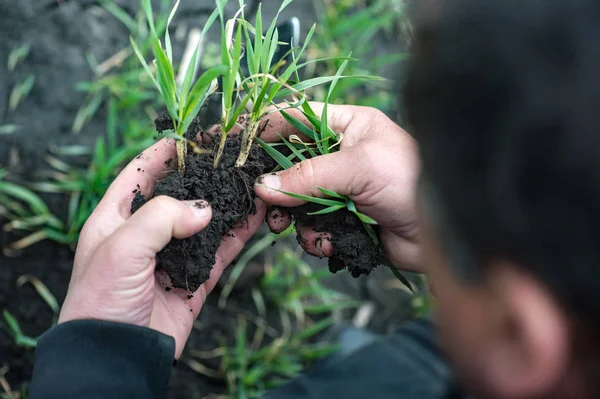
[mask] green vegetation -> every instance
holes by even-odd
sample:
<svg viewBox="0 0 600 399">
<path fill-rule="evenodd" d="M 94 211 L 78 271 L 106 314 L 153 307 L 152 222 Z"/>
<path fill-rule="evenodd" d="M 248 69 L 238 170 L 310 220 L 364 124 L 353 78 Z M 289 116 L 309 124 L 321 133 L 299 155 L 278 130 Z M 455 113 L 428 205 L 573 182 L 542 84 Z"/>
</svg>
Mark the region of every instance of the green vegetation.
<svg viewBox="0 0 600 399">
<path fill-rule="evenodd" d="M 301 260 L 299 250 L 286 246 L 274 253 L 272 259 L 265 264 L 265 274 L 260 281 L 260 287 L 252 288 L 252 297 L 256 311 L 250 315 L 244 314 L 238 318 L 234 342 L 223 341 L 221 347 L 209 352 L 191 351 L 191 358 L 183 361 L 192 369 L 200 374 L 224 380 L 230 398 L 251 398 L 258 397 L 270 388 L 278 386 L 295 377 L 313 361 L 324 358 L 336 351 L 337 346 L 318 340 L 319 336 L 335 323 L 334 314 L 341 309 L 355 308 L 358 304 L 347 296 L 326 288 L 322 281 L 332 275 L 326 270 L 315 273 L 310 266 Z M 270 245 L 275 237 L 269 234 L 251 246 L 236 264 L 220 297 L 219 305 L 222 309 L 230 292 L 227 287 L 232 287 L 242 271 L 251 259 Z M 204 365 L 203 361 L 217 357 L 221 359 L 219 369 L 213 370 Z M 290 228 L 281 235 L 285 238 L 291 234 Z"/>
<path fill-rule="evenodd" d="M 34 338 L 24 334 L 17 319 L 6 309 L 3 312 L 4 323 L 0 322 L 0 326 L 4 327 L 14 339 L 15 345 L 27 349 L 36 348 L 39 337 Z M 27 275 L 22 275 L 17 280 L 17 286 L 20 287 L 28 283 L 32 285 L 40 297 L 50 308 L 54 314 L 54 318 L 52 324 L 56 324 L 60 310 L 57 300 L 44 283 L 36 277 Z"/>
<path fill-rule="evenodd" d="M 374 35 L 392 28 L 392 14 L 386 12 L 382 1 L 375 9 L 361 7 L 357 0 L 314 0 L 320 22 L 311 28 L 302 46 L 294 48 L 280 41 L 275 19 L 267 24 L 263 20 L 260 6 L 253 24 L 246 20 L 242 1 L 238 12 L 230 21 L 225 18 L 225 0 L 218 0 L 216 9 L 203 29 L 203 34 L 219 18 L 222 40 L 216 47 L 217 57 L 203 57 L 200 63 L 207 70 L 196 80 L 199 49 L 194 51 L 190 60 L 180 65 L 176 75 L 168 28 L 178 6 L 171 8 L 171 0 L 161 0 L 159 9 L 151 10 L 149 0 L 142 0 L 142 7 L 133 17 L 111 0 L 100 0 L 100 4 L 128 29 L 132 43 L 100 63 L 91 54 L 87 58 L 95 79 L 77 84 L 76 89 L 87 95 L 72 124 L 73 134 L 81 133 L 99 113 L 106 116 L 106 126 L 92 148 L 77 146 L 52 147 L 45 159 L 49 167 L 39 181 L 17 184 L 11 181 L 7 172 L 0 169 L 0 217 L 7 220 L 4 229 L 24 237 L 3 247 L 5 255 L 15 255 L 28 246 L 45 239 L 74 246 L 85 222 L 111 183 L 126 163 L 154 142 L 156 110 L 165 105 L 173 121 L 174 131 L 165 135 L 177 139 L 179 155 L 190 142 L 181 139 L 209 95 L 222 94 L 221 141 L 234 129 L 243 129 L 244 144 L 236 164 L 243 165 L 251 142 L 258 142 L 285 168 L 304 158 L 336 151 L 344 136 L 333 131 L 327 124 L 327 107 L 319 118 L 309 106 L 308 97 L 327 102 L 388 106 L 388 94 L 371 75 L 387 64 L 402 59 L 401 54 L 370 60 L 368 45 Z M 286 247 L 274 254 L 258 287 L 251 291 L 256 315 L 239 318 L 236 338 L 214 352 L 221 358 L 221 368 L 212 371 L 201 363 L 207 354 L 193 351 L 186 363 L 194 370 L 224 379 L 231 397 L 253 397 L 295 376 L 311 361 L 328 356 L 336 347 L 318 342 L 318 336 L 334 322 L 332 315 L 341 309 L 357 306 L 352 300 L 324 287 L 323 282 L 330 274 L 327 270 L 315 272 L 301 260 L 299 251 Z M 276 144 L 266 144 L 257 139 L 261 120 L 271 112 L 279 112 L 314 143 L 308 144 L 293 136 Z M 219 305 L 224 307 L 245 265 L 272 243 L 274 236 L 267 234 L 241 256 L 221 294 Z M 26 336 L 14 315 L 4 310 L 0 324 L 10 332 L 16 344 L 28 348 L 34 347 L 38 338 Z M 369 226 L 372 220 L 358 212 L 349 199 L 329 191 L 324 191 L 325 210 L 348 208 Z M 10 100 L 11 109 L 22 110 L 18 107 L 31 91 L 36 79 L 31 76 L 16 86 Z M 59 304 L 40 281 L 28 276 L 19 279 L 19 285 L 31 283 L 57 316 Z M 29 46 L 25 44 L 13 49 L 8 60 L 9 70 L 16 70 L 29 53 Z M 65 214 L 58 214 L 45 203 L 42 197 L 59 196 L 68 200 Z M 292 62 L 284 63 L 274 59 L 275 49 L 287 46 Z M 0 135 L 15 134 L 23 127 L 8 124 L 0 126 Z M 287 111 L 297 108 L 310 123 L 307 127 Z M 272 311 L 279 315 L 271 326 L 265 321 Z M 240 67 L 242 61 L 247 63 L 249 73 L 245 76 Z M 279 8 L 280 13 L 292 0 L 284 0 Z M 219 150 L 215 156 L 215 166 L 219 161 Z M 217 77 L 223 83 L 216 89 Z M 0 385 L 4 374 L 0 368 Z"/>
<path fill-rule="evenodd" d="M 333 57 L 318 64 L 314 64 L 306 70 L 306 78 L 333 75 L 341 66 L 343 61 L 334 57 L 346 55 L 350 53 L 361 61 L 348 64 L 346 71 L 347 75 L 381 75 L 388 69 L 399 64 L 406 57 L 405 53 L 399 52 L 383 53 L 377 54 L 373 47 L 374 38 L 389 37 L 396 43 L 401 22 L 405 20 L 405 0 L 376 0 L 366 7 L 363 0 L 313 0 L 317 18 L 317 33 L 307 52 L 309 59 L 317 59 L 325 57 Z M 326 88 L 317 88 L 313 94 L 315 100 L 324 101 L 327 96 L 330 103 L 373 106 L 385 111 L 394 111 L 395 94 L 389 83 L 381 84 L 353 79 L 348 79 L 339 82 L 334 90 L 328 94 Z"/>
</svg>

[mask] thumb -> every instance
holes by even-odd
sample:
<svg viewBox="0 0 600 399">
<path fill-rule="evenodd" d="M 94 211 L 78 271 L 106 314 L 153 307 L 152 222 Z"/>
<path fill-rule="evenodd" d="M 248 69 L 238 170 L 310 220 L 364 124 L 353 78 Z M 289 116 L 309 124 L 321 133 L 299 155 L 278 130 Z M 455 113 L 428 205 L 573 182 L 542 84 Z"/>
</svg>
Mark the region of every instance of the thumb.
<svg viewBox="0 0 600 399">
<path fill-rule="evenodd" d="M 209 224 L 211 217 L 211 210 L 209 204 L 204 201 L 181 201 L 165 196 L 159 196 L 151 200 L 143 206 L 135 213 L 113 234 L 99 247 L 91 262 L 90 267 L 98 263 L 103 263 L 102 267 L 115 278 L 135 275 L 149 268 L 152 273 L 156 254 L 166 246 L 172 238 L 186 238 L 205 228 Z"/>
<path fill-rule="evenodd" d="M 155 283 L 154 271 L 156 254 L 173 238 L 186 238 L 205 228 L 211 220 L 211 210 L 207 202 L 201 201 L 180 201 L 164 196 L 159 196 L 145 204 L 100 245 L 81 275 L 72 280 L 59 320 L 61 322 L 75 319 L 92 318 L 145 326 L 149 324 L 154 296 L 153 291 Z"/>
<path fill-rule="evenodd" d="M 264 175 L 258 178 L 255 187 L 255 191 L 262 200 L 270 204 L 288 207 L 299 206 L 306 202 L 287 195 L 280 191 L 285 191 L 315 197 L 323 197 L 323 193 L 317 187 L 322 187 L 342 195 L 351 196 L 356 193 L 360 193 L 362 181 L 359 164 L 356 160 L 352 160 L 352 150 L 343 152 L 338 152 L 304 160 L 291 168 L 280 172 Z"/>
</svg>

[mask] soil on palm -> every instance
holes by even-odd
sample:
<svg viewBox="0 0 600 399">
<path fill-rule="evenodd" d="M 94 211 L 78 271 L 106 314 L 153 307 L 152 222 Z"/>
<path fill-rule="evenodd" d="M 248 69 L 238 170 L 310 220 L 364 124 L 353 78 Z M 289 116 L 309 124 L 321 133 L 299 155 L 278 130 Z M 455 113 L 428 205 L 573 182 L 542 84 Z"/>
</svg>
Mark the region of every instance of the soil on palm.
<svg viewBox="0 0 600 399">
<path fill-rule="evenodd" d="M 227 140 L 221 160 L 217 168 L 213 167 L 214 158 L 212 153 L 196 154 L 190 149 L 185 162 L 186 167 L 183 175 L 176 171 L 159 181 L 152 196 L 165 195 L 181 200 L 205 200 L 210 203 L 212 210 L 212 218 L 208 227 L 188 239 L 173 239 L 157 256 L 157 269 L 165 270 L 169 276 L 174 288 L 183 288 L 194 293 L 209 277 L 216 258 L 216 253 L 224 236 L 236 225 L 247 222 L 248 216 L 256 213 L 254 183 L 259 176 L 274 169 L 274 162 L 261 148 L 253 146 L 245 166 L 238 168 L 234 165 L 240 150 L 240 136 Z M 132 212 L 136 211 L 147 201 L 139 192 L 132 202 Z M 156 126 L 162 130 L 167 126 L 163 124 Z M 218 140 L 213 140 L 215 144 L 210 144 L 214 149 Z"/>
<path fill-rule="evenodd" d="M 370 274 L 373 269 L 384 262 L 384 254 L 382 248 L 374 242 L 358 217 L 346 209 L 322 215 L 308 215 L 323 208 L 315 203 L 309 203 L 299 207 L 288 209 L 298 226 L 308 226 L 313 228 L 316 232 L 329 233 L 333 250 L 333 256 L 329 258 L 329 269 L 333 274 L 346 268 L 354 278 Z M 322 245 L 322 240 L 328 239 L 326 235 L 316 238 L 315 245 L 318 246 Z M 298 234 L 298 240 L 303 239 Z"/>
<path fill-rule="evenodd" d="M 256 212 L 254 182 L 260 176 L 273 170 L 275 163 L 269 155 L 258 146 L 253 146 L 246 164 L 240 168 L 233 166 L 240 152 L 241 134 L 227 140 L 218 168 L 212 167 L 219 138 L 214 136 L 211 144 L 197 144 L 211 151 L 195 154 L 189 145 L 184 174 L 175 171 L 158 182 L 152 196 L 165 195 L 181 200 L 207 200 L 212 206 L 212 219 L 207 228 L 187 239 L 173 239 L 157 256 L 157 269 L 166 270 L 174 288 L 183 288 L 194 293 L 210 276 L 222 238 L 236 225 L 247 221 L 248 216 Z M 287 210 L 299 226 L 309 226 L 318 232 L 329 233 L 334 253 L 329 259 L 329 269 L 333 274 L 346 268 L 353 277 L 367 275 L 384 260 L 383 250 L 372 240 L 357 216 L 345 209 L 324 215 L 308 215 L 322 209 L 318 204 L 308 204 Z M 164 115 L 155 120 L 158 133 L 172 128 L 172 121 Z M 131 207 L 132 213 L 136 211 L 148 200 L 138 191 L 133 199 Z M 193 140 L 201 129 L 197 119 L 187 133 L 188 139 Z M 317 239 L 316 246 L 329 237 L 325 235 Z"/>
</svg>

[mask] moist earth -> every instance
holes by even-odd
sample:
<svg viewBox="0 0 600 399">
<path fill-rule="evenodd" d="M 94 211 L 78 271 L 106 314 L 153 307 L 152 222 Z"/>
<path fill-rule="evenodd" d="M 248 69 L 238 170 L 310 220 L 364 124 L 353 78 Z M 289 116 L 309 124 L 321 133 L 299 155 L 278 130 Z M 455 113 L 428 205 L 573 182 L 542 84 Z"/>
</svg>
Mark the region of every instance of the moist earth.
<svg viewBox="0 0 600 399">
<path fill-rule="evenodd" d="M 208 227 L 191 237 L 184 239 L 173 239 L 157 256 L 157 269 L 166 271 L 174 288 L 182 288 L 194 293 L 209 277 L 216 260 L 216 253 L 225 234 L 232 236 L 231 227 L 247 222 L 248 216 L 256 214 L 254 183 L 259 176 L 269 172 L 275 167 L 275 161 L 259 146 L 253 146 L 246 164 L 239 168 L 234 166 L 241 147 L 241 135 L 228 138 L 218 168 L 213 168 L 214 156 L 219 141 L 217 136 L 211 138 L 200 129 L 200 122 L 196 120 L 186 134 L 192 141 L 199 137 L 210 138 L 207 153 L 194 153 L 190 147 L 186 158 L 184 174 L 175 171 L 158 182 L 153 196 L 164 195 L 181 200 L 205 200 L 211 204 L 212 218 Z M 329 269 L 333 274 L 346 268 L 354 278 L 368 274 L 383 261 L 383 251 L 368 234 L 359 218 L 346 209 L 323 215 L 308 215 L 321 209 L 320 205 L 308 204 L 287 210 L 299 226 L 312 226 L 315 231 L 330 233 L 334 254 L 329 259 Z M 172 128 L 170 120 L 164 113 L 155 120 L 156 129 L 159 133 Z M 147 200 L 138 190 L 131 204 L 132 213 L 138 210 Z M 317 238 L 321 240 L 330 238 Z"/>
<path fill-rule="evenodd" d="M 217 168 L 213 167 L 214 158 L 212 153 L 195 154 L 191 150 L 186 158 L 184 174 L 174 172 L 158 182 L 153 196 L 164 195 L 181 200 L 204 200 L 210 203 L 212 210 L 212 218 L 210 224 L 200 232 L 186 239 L 173 239 L 157 256 L 157 269 L 165 270 L 169 276 L 174 288 L 183 288 L 193 293 L 209 278 L 211 269 L 215 263 L 217 250 L 226 234 L 233 238 L 233 233 L 229 233 L 232 227 L 247 222 L 248 216 L 256 213 L 254 183 L 259 176 L 273 169 L 275 163 L 261 148 L 253 146 L 245 166 L 238 168 L 234 165 L 240 150 L 240 136 L 227 140 L 222 157 Z M 132 203 L 132 213 L 142 206 L 146 200 L 138 191 Z M 156 127 L 164 129 L 165 125 L 161 124 Z"/>
<path fill-rule="evenodd" d="M 317 232 L 329 233 L 334 255 L 329 258 L 328 268 L 333 274 L 346 268 L 352 276 L 356 278 L 363 274 L 368 275 L 379 265 L 384 262 L 384 254 L 382 248 L 374 242 L 357 216 L 346 209 L 323 215 L 308 215 L 322 209 L 320 205 L 309 203 L 302 206 L 286 210 L 291 214 L 298 226 L 311 226 Z M 315 245 L 320 246 L 319 240 L 325 240 L 329 238 L 318 237 Z M 302 243 L 300 234 L 297 239 Z"/>
</svg>

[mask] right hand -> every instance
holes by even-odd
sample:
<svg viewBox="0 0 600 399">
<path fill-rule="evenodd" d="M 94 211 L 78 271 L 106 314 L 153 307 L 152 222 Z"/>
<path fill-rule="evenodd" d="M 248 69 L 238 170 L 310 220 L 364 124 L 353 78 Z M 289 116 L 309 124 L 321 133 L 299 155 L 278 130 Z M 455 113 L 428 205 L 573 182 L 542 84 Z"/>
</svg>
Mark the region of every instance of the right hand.
<svg viewBox="0 0 600 399">
<path fill-rule="evenodd" d="M 303 161 L 292 168 L 278 173 L 261 176 L 255 186 L 255 190 L 259 197 L 269 204 L 284 207 L 302 206 L 303 202 L 273 189 L 319 197 L 324 195 L 316 188 L 319 186 L 349 197 L 355 202 L 358 210 L 376 220 L 379 225 L 379 237 L 388 258 L 398 269 L 420 272 L 425 271 L 420 263 L 420 249 L 417 231 L 416 190 L 420 166 L 416 141 L 380 111 L 366 107 L 330 105 L 328 109 L 329 124 L 335 132 L 344 134 L 339 151 Z M 308 227 L 300 227 L 297 232 L 303 237 L 299 241 L 308 253 L 326 258 L 334 254 L 329 240 L 316 240 L 321 235 Z M 267 141 L 278 141 L 278 133 L 285 137 L 299 133 L 281 117 L 278 112 L 270 115 L 268 125 L 261 138 Z M 281 232 L 291 224 L 291 218 L 276 208 L 277 218 L 267 216 L 267 221 L 272 231 Z M 324 105 L 320 103 L 310 103 L 313 110 L 319 115 Z M 287 110 L 296 118 L 303 120 L 301 113 L 296 110 Z"/>
</svg>

